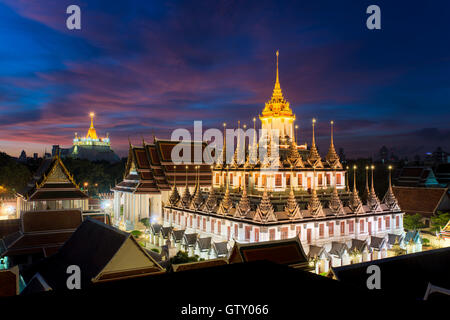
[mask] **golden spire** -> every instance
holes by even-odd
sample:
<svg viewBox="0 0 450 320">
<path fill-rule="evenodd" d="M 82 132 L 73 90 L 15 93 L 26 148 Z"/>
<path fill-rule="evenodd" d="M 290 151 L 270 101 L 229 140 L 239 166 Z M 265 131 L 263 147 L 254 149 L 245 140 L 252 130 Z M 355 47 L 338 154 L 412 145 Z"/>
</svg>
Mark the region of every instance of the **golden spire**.
<svg viewBox="0 0 450 320">
<path fill-rule="evenodd" d="M 276 54 L 277 59 L 276 70 L 276 80 L 274 88 L 272 97 L 272 101 L 275 100 L 283 100 L 283 97 L 281 87 L 279 80 L 279 70 L 278 66 L 279 64 L 278 62 L 279 52 L 277 49 Z"/>
<path fill-rule="evenodd" d="M 334 121 L 332 121 L 330 122 L 331 126 L 331 138 L 330 145 L 326 159 L 330 166 L 335 167 L 338 165 L 339 165 L 339 157 L 336 152 L 335 150 L 333 136 L 333 129 Z"/>
<path fill-rule="evenodd" d="M 295 120 L 295 116 L 290 108 L 289 103 L 285 100 L 283 96 L 279 79 L 279 71 L 278 64 L 279 50 L 276 53 L 277 60 L 276 73 L 276 79 L 271 99 L 267 103 L 266 101 L 265 107 L 260 118 L 261 119 L 269 118 L 274 117 L 289 117 Z"/>
<path fill-rule="evenodd" d="M 315 127 L 316 119 L 313 118 L 312 121 L 312 144 L 311 146 L 309 155 L 308 160 L 309 161 L 311 165 L 315 166 L 320 164 L 321 162 L 321 158 L 318 152 L 315 142 Z"/>
<path fill-rule="evenodd" d="M 91 139 L 98 140 L 98 135 L 97 137 L 96 131 L 94 127 L 93 120 L 95 115 L 92 111 L 89 115 L 90 115 L 91 121 L 90 127 L 86 136 L 87 140 L 89 138 Z"/>
</svg>

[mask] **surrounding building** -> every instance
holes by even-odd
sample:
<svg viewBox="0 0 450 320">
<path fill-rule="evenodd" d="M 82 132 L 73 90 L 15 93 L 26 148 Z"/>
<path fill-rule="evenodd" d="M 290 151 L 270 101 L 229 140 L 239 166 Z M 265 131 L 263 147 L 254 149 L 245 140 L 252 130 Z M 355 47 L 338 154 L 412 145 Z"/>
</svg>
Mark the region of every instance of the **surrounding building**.
<svg viewBox="0 0 450 320">
<path fill-rule="evenodd" d="M 417 166 L 415 167 L 407 167 L 401 168 L 395 173 L 393 181 L 395 186 L 416 187 L 439 187 L 439 183 L 431 167 L 423 166 Z"/>
<path fill-rule="evenodd" d="M 18 193 L 16 211 L 19 218 L 22 212 L 33 211 L 60 210 L 66 210 L 79 209 L 83 211 L 88 209 L 88 195 L 82 191 L 75 181 L 73 177 L 63 164 L 61 158 L 58 154 L 53 157 L 44 159 L 39 167 L 32 177 L 30 181 L 24 189 Z"/>
<path fill-rule="evenodd" d="M 429 225 L 431 217 L 439 211 L 444 212 L 450 210 L 450 197 L 448 188 L 434 188 L 410 187 L 394 186 L 393 189 L 394 194 L 402 210 L 407 214 L 414 214 L 418 213 L 423 216 L 424 222 Z"/>
<path fill-rule="evenodd" d="M 143 247 L 138 244 L 134 237 L 130 234 L 92 219 L 87 219 L 78 228 L 64 245 L 53 255 L 30 266 L 24 270 L 23 275 L 27 285 L 23 293 L 32 293 L 51 290 L 67 290 L 67 267 L 74 265 L 80 267 L 80 283 L 82 288 L 87 288 L 97 283 L 108 282 L 123 279 L 141 277 L 166 272 L 149 254 Z"/>
<path fill-rule="evenodd" d="M 73 233 L 82 222 L 82 214 L 80 210 L 75 209 L 73 210 L 62 210 L 34 211 L 22 212 L 17 231 L 5 235 L 0 241 L 0 258 L 6 257 L 8 262 L 7 267 L 30 264 L 55 253 Z"/>
<path fill-rule="evenodd" d="M 91 123 L 87 133 L 85 136 L 79 136 L 76 132 L 73 141 L 73 146 L 70 148 L 62 148 L 58 145 L 53 145 L 52 154 L 54 157 L 57 153 L 62 157 L 69 157 L 81 159 L 86 159 L 92 161 L 99 161 L 118 162 L 120 159 L 111 148 L 111 144 L 108 132 L 106 137 L 99 137 L 94 126 L 94 113 L 90 113 Z"/>
</svg>

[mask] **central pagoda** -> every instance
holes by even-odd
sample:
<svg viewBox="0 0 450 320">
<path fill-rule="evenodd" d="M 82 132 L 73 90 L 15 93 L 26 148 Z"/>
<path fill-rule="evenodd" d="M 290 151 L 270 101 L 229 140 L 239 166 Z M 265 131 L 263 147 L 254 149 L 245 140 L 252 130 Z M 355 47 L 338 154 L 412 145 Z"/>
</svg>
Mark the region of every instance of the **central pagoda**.
<svg viewBox="0 0 450 320">
<path fill-rule="evenodd" d="M 283 96 L 279 79 L 278 61 L 279 51 L 275 53 L 277 58 L 276 73 L 276 79 L 271 99 L 266 103 L 261 115 L 259 117 L 261 121 L 261 125 L 262 129 L 267 131 L 272 137 L 274 134 L 277 129 L 280 139 L 280 144 L 287 145 L 289 141 L 294 139 L 294 125 L 295 117 L 288 101 Z"/>
</svg>

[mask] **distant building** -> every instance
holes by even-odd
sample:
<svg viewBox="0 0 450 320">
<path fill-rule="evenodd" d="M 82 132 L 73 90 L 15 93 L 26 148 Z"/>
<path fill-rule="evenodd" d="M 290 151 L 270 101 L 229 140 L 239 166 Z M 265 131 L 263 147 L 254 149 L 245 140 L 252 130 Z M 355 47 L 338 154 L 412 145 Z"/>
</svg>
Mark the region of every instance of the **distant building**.
<svg viewBox="0 0 450 320">
<path fill-rule="evenodd" d="M 18 159 L 19 162 L 23 162 L 23 163 L 27 161 L 27 156 L 25 150 L 22 150 L 22 151 Z"/>
<path fill-rule="evenodd" d="M 111 148 L 108 132 L 106 137 L 98 137 L 93 121 L 95 114 L 90 112 L 91 124 L 86 136 L 81 137 L 76 132 L 73 141 L 73 146 L 70 148 L 62 148 L 58 145 L 53 145 L 52 154 L 54 157 L 58 153 L 62 158 L 69 157 L 80 159 L 86 159 L 92 161 L 99 161 L 118 162 L 120 159 Z"/>
<path fill-rule="evenodd" d="M 165 271 L 136 240 L 132 235 L 92 219 L 87 219 L 77 229 L 70 238 L 54 255 L 31 266 L 23 273 L 27 286 L 24 290 L 24 294 L 53 290 L 67 290 L 67 267 L 71 265 L 79 266 L 81 270 L 81 288 L 87 288 L 98 283 L 116 281 L 116 280 L 139 277 L 163 273 Z"/>
<path fill-rule="evenodd" d="M 54 156 L 56 157 L 44 159 L 28 184 L 18 195 L 16 209 L 18 218 L 22 212 L 29 211 L 76 209 L 83 211 L 88 209 L 88 195 L 81 190 L 74 180 L 73 177 L 63 164 L 60 156 Z"/>
<path fill-rule="evenodd" d="M 439 211 L 443 211 L 450 210 L 450 200 L 448 192 L 448 188 L 434 188 L 412 187 L 406 187 L 394 186 L 393 191 L 400 207 L 407 214 L 414 214 L 418 213 L 423 216 L 425 223 L 429 224 L 431 217 Z"/>
<path fill-rule="evenodd" d="M 439 183 L 437 180 L 431 167 L 423 166 L 418 166 L 416 167 L 406 167 L 399 169 L 396 173 L 394 177 L 394 184 L 398 186 L 421 187 L 439 187 Z"/>
</svg>

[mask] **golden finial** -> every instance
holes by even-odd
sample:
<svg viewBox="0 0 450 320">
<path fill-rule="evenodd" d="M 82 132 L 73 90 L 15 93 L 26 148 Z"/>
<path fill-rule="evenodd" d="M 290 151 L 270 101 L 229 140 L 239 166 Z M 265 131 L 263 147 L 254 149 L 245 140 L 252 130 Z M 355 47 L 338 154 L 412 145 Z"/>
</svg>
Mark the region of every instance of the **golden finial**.
<svg viewBox="0 0 450 320">
<path fill-rule="evenodd" d="M 94 128 L 93 121 L 95 114 L 94 112 L 90 112 L 90 115 L 89 113 L 91 120 L 91 128 Z"/>
<path fill-rule="evenodd" d="M 276 53 L 277 61 L 276 78 L 276 83 L 279 83 L 279 78 L 278 63 L 279 52 L 277 49 Z"/>
<path fill-rule="evenodd" d="M 312 120 L 312 146 L 315 146 L 315 126 L 316 120 L 314 117 Z"/>
</svg>

